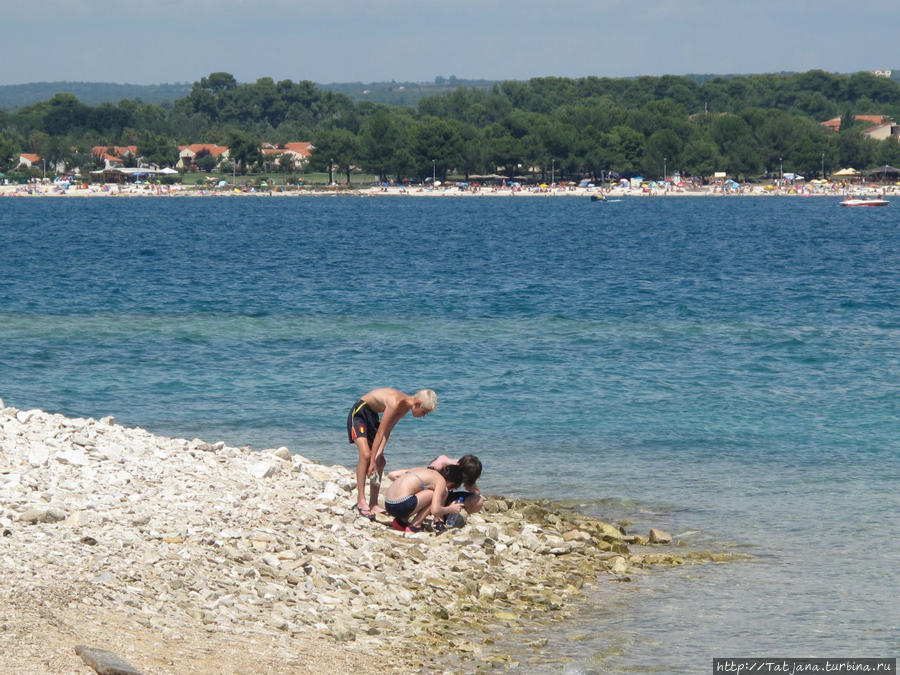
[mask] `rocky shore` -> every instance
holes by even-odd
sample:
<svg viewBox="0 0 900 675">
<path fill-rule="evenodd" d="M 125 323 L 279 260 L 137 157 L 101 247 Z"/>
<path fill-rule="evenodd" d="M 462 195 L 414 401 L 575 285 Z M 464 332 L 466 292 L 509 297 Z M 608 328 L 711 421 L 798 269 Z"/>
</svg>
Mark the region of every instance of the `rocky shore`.
<svg viewBox="0 0 900 675">
<path fill-rule="evenodd" d="M 116 424 L 112 417 L 95 420 L 6 407 L 0 404 L 0 673 L 93 673 L 97 669 L 76 653 L 76 647 L 109 650 L 140 673 L 311 673 L 351 671 L 416 672 L 424 669 L 453 672 L 523 666 L 541 657 L 541 639 L 521 640 L 512 654 L 495 637 L 546 626 L 576 611 L 586 588 L 610 581 L 624 581 L 652 565 L 679 564 L 721 556 L 677 554 L 665 532 L 629 536 L 623 528 L 537 503 L 492 496 L 463 529 L 412 534 L 393 531 L 386 516 L 374 522 L 356 516 L 353 475 L 345 467 L 321 465 L 283 448 L 259 451 L 203 441 L 167 438 Z"/>
</svg>

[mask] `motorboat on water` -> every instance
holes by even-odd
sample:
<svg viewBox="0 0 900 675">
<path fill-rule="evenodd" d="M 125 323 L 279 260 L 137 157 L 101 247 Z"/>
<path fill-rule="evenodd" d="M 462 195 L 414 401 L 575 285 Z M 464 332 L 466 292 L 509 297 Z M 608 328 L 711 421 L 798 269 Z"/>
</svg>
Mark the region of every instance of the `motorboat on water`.
<svg viewBox="0 0 900 675">
<path fill-rule="evenodd" d="M 884 198 L 860 196 L 856 197 L 849 196 L 839 203 L 843 206 L 856 207 L 887 206 L 890 202 Z"/>
</svg>

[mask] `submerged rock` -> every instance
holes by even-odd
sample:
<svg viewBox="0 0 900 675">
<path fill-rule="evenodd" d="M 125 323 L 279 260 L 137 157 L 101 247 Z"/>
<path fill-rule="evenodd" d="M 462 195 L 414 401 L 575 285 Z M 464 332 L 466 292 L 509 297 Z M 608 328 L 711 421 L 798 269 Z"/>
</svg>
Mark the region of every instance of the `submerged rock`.
<svg viewBox="0 0 900 675">
<path fill-rule="evenodd" d="M 652 544 L 670 544 L 672 541 L 672 537 L 670 533 L 654 528 L 649 531 L 649 542 Z"/>
</svg>

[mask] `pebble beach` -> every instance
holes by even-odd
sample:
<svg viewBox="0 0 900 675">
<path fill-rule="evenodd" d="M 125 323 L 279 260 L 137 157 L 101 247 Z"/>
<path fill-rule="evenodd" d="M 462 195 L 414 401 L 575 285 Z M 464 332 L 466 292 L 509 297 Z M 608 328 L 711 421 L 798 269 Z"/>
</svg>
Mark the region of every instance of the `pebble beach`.
<svg viewBox="0 0 900 675">
<path fill-rule="evenodd" d="M 582 593 L 598 584 L 629 581 L 652 567 L 728 560 L 728 554 L 687 553 L 674 547 L 667 533 L 628 534 L 626 528 L 554 509 L 551 504 L 491 497 L 462 529 L 411 534 L 392 531 L 386 515 L 373 522 L 355 515 L 352 472 L 343 466 L 325 466 L 283 448 L 258 450 L 195 439 L 166 438 L 116 424 L 112 416 L 97 420 L 5 407 L 0 400 L 0 644 L 0 672 L 85 673 L 104 672 L 78 655 L 86 648 L 108 652 L 139 673 L 315 673 L 367 669 L 385 672 L 472 672 L 523 667 L 540 660 L 542 642 L 528 635 L 577 611 Z M 497 635 L 518 636 L 515 654 L 500 645 Z"/>
</svg>

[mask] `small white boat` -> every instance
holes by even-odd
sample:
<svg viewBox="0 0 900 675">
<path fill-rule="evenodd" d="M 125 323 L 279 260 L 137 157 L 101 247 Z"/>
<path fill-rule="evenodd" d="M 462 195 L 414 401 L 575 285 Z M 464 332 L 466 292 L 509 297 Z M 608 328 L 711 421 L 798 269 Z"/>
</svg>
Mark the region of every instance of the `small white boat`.
<svg viewBox="0 0 900 675">
<path fill-rule="evenodd" d="M 848 197 L 839 203 L 843 206 L 854 207 L 886 206 L 890 203 L 888 200 L 880 198 L 854 197 Z"/>
</svg>

